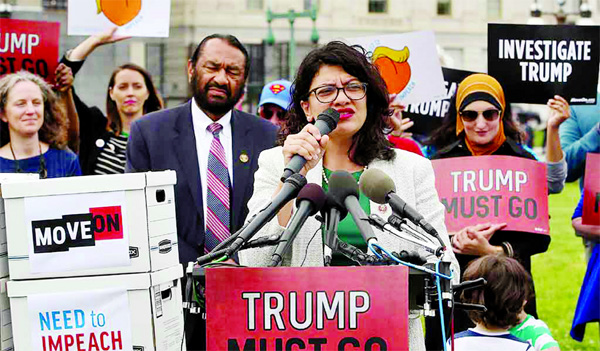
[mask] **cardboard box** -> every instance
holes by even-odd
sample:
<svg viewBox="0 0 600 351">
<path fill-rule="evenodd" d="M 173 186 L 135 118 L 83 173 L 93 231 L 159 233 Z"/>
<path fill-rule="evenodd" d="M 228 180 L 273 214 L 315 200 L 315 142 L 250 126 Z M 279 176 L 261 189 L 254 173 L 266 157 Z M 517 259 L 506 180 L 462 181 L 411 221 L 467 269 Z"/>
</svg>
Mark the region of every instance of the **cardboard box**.
<svg viewBox="0 0 600 351">
<path fill-rule="evenodd" d="M 12 280 L 149 272 L 163 269 L 179 264 L 175 215 L 174 185 L 176 181 L 175 171 L 165 171 L 116 175 L 105 175 L 62 178 L 8 183 L 2 188 L 5 204 L 9 271 Z"/>
<path fill-rule="evenodd" d="M 9 299 L 7 293 L 7 284 L 8 278 L 2 278 L 0 281 L 0 351 L 14 351 L 13 342 L 12 327 L 11 320 Z"/>
<path fill-rule="evenodd" d="M 0 196 L 0 278 L 8 276 L 8 254 L 7 249 L 6 226 L 5 218 L 4 201 L 2 197 Z M 39 179 L 39 174 L 22 173 L 0 173 L 0 194 L 1 194 L 1 185 L 12 181 L 27 180 L 32 180 Z"/>
<path fill-rule="evenodd" d="M 106 289 L 126 289 L 129 320 L 128 332 L 131 336 L 132 349 L 147 351 L 173 351 L 185 350 L 185 344 L 182 348 L 182 340 L 184 331 L 181 286 L 180 279 L 183 274 L 182 266 L 178 266 L 151 273 L 126 274 L 103 276 L 33 280 L 8 282 L 8 293 L 13 321 L 13 335 L 15 348 L 20 351 L 41 351 L 33 349 L 33 343 L 41 339 L 34 328 L 42 323 L 38 318 L 30 319 L 32 306 L 30 302 L 35 298 L 35 294 L 42 294 L 37 298 L 60 300 L 62 294 L 77 294 L 88 296 L 95 292 L 102 292 Z M 60 330 L 46 331 L 46 335 L 58 340 L 58 335 L 63 334 L 62 346 L 65 346 L 65 334 L 75 335 L 86 331 L 64 327 L 69 324 L 73 327 L 76 322 L 76 318 L 64 319 L 61 311 L 56 316 Z M 99 311 L 101 307 L 93 305 L 100 299 L 92 299 L 81 308 L 82 314 L 88 316 L 89 311 L 95 309 Z M 67 350 L 78 350 L 77 342 L 76 344 Z M 82 344 L 82 348 L 88 350 L 87 343 Z M 87 340 L 85 333 L 81 340 Z M 125 333 L 120 337 L 125 340 Z"/>
</svg>

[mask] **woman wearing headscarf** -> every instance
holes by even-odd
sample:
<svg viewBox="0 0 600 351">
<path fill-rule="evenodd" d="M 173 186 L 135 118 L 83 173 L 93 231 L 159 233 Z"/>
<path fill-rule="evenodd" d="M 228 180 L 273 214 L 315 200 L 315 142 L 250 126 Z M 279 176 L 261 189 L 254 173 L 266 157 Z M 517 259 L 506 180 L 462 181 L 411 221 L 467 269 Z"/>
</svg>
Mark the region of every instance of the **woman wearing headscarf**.
<svg viewBox="0 0 600 351">
<path fill-rule="evenodd" d="M 510 106 L 505 100 L 503 88 L 495 78 L 485 74 L 473 74 L 464 79 L 459 85 L 455 96 L 452 101 L 450 110 L 441 127 L 433 133 L 429 142 L 438 150 L 431 159 L 442 159 L 456 157 L 494 155 L 511 156 L 535 160 L 535 156 L 521 146 L 521 133 L 513 122 Z M 463 228 L 458 232 L 450 233 L 453 249 L 463 272 L 470 261 L 488 254 L 501 254 L 517 258 L 531 275 L 531 256 L 547 251 L 551 236 L 503 230 L 507 223 L 494 223 L 483 220 L 481 223 Z M 548 140 L 548 182 L 550 192 L 556 192 L 561 190 L 566 176 L 566 166 L 558 138 L 558 125 L 568 117 L 568 104 L 562 97 L 556 96 L 548 102 L 551 112 L 548 122 L 549 131 Z M 466 329 L 470 323 L 466 314 L 455 311 L 456 332 Z M 535 298 L 531 298 L 525 307 L 526 312 L 537 317 Z M 428 323 L 428 333 L 430 325 L 437 326 L 437 322 Z"/>
</svg>

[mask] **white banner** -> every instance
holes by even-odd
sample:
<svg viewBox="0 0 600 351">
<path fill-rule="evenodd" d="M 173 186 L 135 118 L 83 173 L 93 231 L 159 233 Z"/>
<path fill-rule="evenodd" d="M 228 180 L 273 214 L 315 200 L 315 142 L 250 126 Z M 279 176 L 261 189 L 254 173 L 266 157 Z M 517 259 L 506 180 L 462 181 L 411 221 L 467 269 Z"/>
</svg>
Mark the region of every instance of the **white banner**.
<svg viewBox="0 0 600 351">
<path fill-rule="evenodd" d="M 132 350 L 131 326 L 127 290 L 102 290 L 48 294 L 32 294 L 27 297 L 28 303 L 32 350 L 128 350 Z"/>
<path fill-rule="evenodd" d="M 30 269 L 32 273 L 43 273 L 125 266 L 130 266 L 128 221 L 124 190 L 115 192 L 89 193 L 33 197 L 24 197 L 25 216 L 29 246 Z"/>
<path fill-rule="evenodd" d="M 170 9 L 170 0 L 68 0 L 68 35 L 89 35 L 96 34 L 114 26 L 118 26 L 117 35 L 142 37 L 169 37 Z"/>
<path fill-rule="evenodd" d="M 362 37 L 346 39 L 347 44 L 359 44 L 366 50 L 373 63 L 379 70 L 386 83 L 390 94 L 398 94 L 396 99 L 405 104 L 414 104 L 443 99 L 446 93 L 445 85 L 436 47 L 434 33 L 430 31 L 421 31 L 401 34 L 397 34 Z"/>
</svg>

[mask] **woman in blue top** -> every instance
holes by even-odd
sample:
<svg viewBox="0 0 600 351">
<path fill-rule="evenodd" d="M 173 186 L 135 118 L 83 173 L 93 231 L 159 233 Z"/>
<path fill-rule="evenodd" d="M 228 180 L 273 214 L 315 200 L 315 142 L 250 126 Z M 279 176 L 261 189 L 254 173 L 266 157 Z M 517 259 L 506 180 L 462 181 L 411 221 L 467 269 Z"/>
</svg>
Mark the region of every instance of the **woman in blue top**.
<svg viewBox="0 0 600 351">
<path fill-rule="evenodd" d="M 0 141 L 3 145 L 0 149 L 0 173 L 39 173 L 41 178 L 49 178 L 82 175 L 77 156 L 66 148 L 67 139 L 66 134 L 66 121 L 63 110 L 58 103 L 56 96 L 47 83 L 40 77 L 25 71 L 21 71 L 3 77 L 0 81 Z"/>
</svg>

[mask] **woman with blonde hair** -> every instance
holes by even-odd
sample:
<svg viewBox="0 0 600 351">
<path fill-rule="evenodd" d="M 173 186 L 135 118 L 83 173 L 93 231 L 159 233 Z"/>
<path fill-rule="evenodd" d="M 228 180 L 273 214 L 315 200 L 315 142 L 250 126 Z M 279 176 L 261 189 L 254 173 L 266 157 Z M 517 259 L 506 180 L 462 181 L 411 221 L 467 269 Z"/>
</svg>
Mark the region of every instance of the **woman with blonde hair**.
<svg viewBox="0 0 600 351">
<path fill-rule="evenodd" d="M 66 148 L 67 140 L 67 124 L 64 112 L 57 100 L 56 96 L 50 87 L 41 77 L 25 71 L 21 71 L 3 77 L 0 81 L 0 144 L 4 144 L 0 149 L 0 172 L 7 173 L 39 173 L 41 178 L 49 178 L 82 175 L 77 156 Z"/>
</svg>

